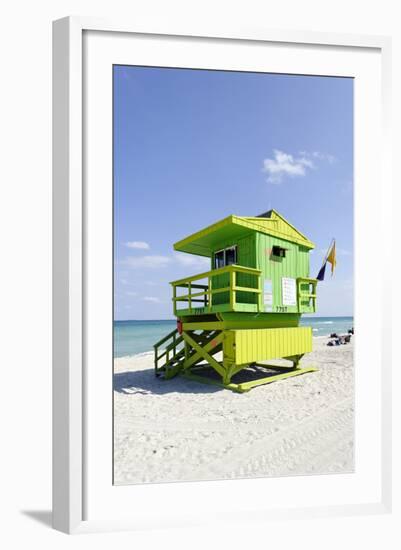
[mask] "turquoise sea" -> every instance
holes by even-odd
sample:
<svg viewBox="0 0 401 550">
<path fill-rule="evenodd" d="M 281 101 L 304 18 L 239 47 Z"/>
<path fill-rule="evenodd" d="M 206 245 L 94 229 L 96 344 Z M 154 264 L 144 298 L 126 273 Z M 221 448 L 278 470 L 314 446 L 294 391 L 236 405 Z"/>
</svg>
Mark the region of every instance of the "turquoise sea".
<svg viewBox="0 0 401 550">
<path fill-rule="evenodd" d="M 176 320 L 131 320 L 127 321 L 114 321 L 114 357 L 130 356 L 146 352 L 153 351 L 153 345 L 164 336 L 176 327 Z M 327 336 L 334 332 L 341 334 L 346 333 L 353 325 L 353 317 L 303 317 L 301 320 L 301 326 L 311 326 L 313 331 L 313 336 Z"/>
</svg>

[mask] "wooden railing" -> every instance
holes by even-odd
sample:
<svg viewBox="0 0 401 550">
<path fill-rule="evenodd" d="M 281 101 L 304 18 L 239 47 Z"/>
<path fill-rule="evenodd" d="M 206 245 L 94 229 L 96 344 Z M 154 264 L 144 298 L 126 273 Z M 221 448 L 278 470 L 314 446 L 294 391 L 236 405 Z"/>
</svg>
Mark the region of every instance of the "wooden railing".
<svg viewBox="0 0 401 550">
<path fill-rule="evenodd" d="M 317 279 L 309 278 L 297 278 L 297 285 L 298 307 L 299 312 L 304 313 L 314 313 L 316 310 L 316 293 Z"/>
<path fill-rule="evenodd" d="M 222 268 L 213 270 L 179 280 L 171 282 L 173 289 L 173 295 L 174 315 L 181 311 L 177 306 L 177 302 L 186 302 L 188 306 L 186 309 L 191 313 L 195 310 L 194 303 L 197 304 L 201 303 L 204 312 L 213 312 L 213 297 L 218 294 L 224 293 L 228 293 L 228 300 L 222 303 L 227 304 L 226 311 L 235 311 L 238 302 L 237 297 L 237 292 L 251 293 L 256 295 L 255 301 L 258 311 L 263 311 L 262 300 L 261 270 L 237 265 L 230 265 Z M 244 286 L 237 284 L 237 274 L 249 275 L 255 278 L 255 287 Z M 213 279 L 228 273 L 228 286 L 219 287 L 213 284 Z M 182 295 L 177 295 L 177 288 L 186 288 L 188 292 Z M 207 284 L 200 284 L 195 282 L 203 279 L 207 279 Z"/>
</svg>

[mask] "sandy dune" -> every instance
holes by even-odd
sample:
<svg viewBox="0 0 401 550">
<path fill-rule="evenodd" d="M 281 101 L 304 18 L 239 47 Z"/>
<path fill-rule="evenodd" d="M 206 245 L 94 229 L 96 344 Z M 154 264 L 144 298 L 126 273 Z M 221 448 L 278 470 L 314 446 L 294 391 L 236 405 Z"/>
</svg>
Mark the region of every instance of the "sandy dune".
<svg viewBox="0 0 401 550">
<path fill-rule="evenodd" d="M 268 476 L 347 472 L 353 470 L 353 344 L 334 347 L 326 347 L 327 338 L 314 338 L 314 351 L 303 360 L 304 367 L 311 364 L 318 367 L 319 371 L 254 388 L 248 393 L 240 394 L 177 377 L 169 382 L 153 377 L 153 354 L 115 359 L 115 440 L 114 451 L 116 484 Z"/>
</svg>

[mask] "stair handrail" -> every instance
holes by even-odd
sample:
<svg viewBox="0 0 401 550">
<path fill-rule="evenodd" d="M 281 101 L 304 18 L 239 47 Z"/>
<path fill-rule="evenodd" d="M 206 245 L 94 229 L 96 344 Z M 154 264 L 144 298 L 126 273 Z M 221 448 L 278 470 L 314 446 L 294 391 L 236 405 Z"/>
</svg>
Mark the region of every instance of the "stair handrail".
<svg viewBox="0 0 401 550">
<path fill-rule="evenodd" d="M 175 333 L 178 333 L 178 331 L 176 327 L 174 330 L 169 333 L 157 342 L 153 347 L 156 348 L 160 347 L 161 344 L 172 338 Z"/>
<path fill-rule="evenodd" d="M 169 352 L 169 351 L 174 350 L 174 356 L 176 353 L 176 347 L 183 341 L 183 337 L 180 335 L 179 337 L 174 339 L 171 343 L 166 346 L 163 351 L 160 355 L 156 355 L 157 359 L 160 359 Z M 160 347 L 155 348 L 158 350 L 159 348 Z"/>
</svg>

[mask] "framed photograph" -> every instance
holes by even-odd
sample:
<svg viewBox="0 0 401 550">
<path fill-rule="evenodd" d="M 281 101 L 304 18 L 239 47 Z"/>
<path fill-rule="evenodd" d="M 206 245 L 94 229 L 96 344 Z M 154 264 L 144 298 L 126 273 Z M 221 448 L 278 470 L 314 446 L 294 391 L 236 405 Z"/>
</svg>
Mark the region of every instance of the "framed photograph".
<svg viewBox="0 0 401 550">
<path fill-rule="evenodd" d="M 54 22 L 54 172 L 54 238 L 53 477 L 54 527 L 66 532 L 124 529 L 304 517 L 380 513 L 390 511 L 390 449 L 391 365 L 389 333 L 383 329 L 391 298 L 386 270 L 391 248 L 386 210 L 391 202 L 389 149 L 390 41 L 386 38 L 261 30 L 144 29 L 134 25 L 73 17 Z"/>
</svg>

